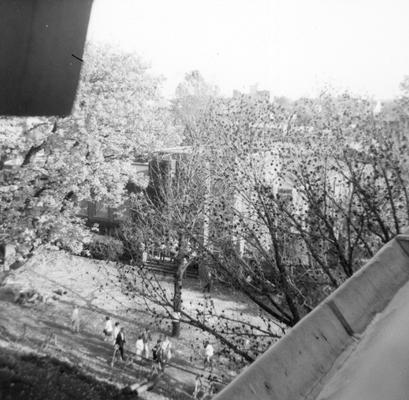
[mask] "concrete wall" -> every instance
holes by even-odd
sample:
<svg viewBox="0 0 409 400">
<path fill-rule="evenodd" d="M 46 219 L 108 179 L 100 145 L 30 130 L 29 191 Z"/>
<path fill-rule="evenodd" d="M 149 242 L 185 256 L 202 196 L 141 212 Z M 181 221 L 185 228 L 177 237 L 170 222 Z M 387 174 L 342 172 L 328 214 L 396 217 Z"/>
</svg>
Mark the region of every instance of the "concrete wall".
<svg viewBox="0 0 409 400">
<path fill-rule="evenodd" d="M 383 310 L 400 287 L 409 280 L 409 235 L 400 235 L 385 246 L 360 270 L 302 320 L 284 337 L 267 351 L 223 390 L 215 399 L 220 400 L 247 400 L 251 399 L 264 400 L 296 400 L 306 397 L 328 372 L 336 360 L 353 340 L 353 335 L 360 333 L 368 326 L 375 314 Z"/>
</svg>

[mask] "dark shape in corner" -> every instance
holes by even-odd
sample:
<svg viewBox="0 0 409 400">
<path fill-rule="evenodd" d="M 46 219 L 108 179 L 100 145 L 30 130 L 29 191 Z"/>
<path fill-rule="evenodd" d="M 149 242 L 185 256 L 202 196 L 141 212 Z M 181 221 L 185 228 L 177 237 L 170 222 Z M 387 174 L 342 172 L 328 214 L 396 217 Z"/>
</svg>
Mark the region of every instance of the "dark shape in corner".
<svg viewBox="0 0 409 400">
<path fill-rule="evenodd" d="M 83 54 L 85 41 L 92 4 L 92 0 L 1 0 L 0 8 L 0 115 L 41 116 L 53 115 L 60 116 L 65 116 L 70 114 L 75 97 L 82 63 L 73 60 L 73 53 L 81 60 Z"/>
</svg>

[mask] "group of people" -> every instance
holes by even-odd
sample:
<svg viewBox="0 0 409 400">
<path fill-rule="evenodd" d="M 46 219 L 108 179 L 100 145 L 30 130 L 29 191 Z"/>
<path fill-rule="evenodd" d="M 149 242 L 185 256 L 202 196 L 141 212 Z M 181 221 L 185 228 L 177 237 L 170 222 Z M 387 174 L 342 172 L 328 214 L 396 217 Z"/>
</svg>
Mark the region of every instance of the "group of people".
<svg viewBox="0 0 409 400">
<path fill-rule="evenodd" d="M 172 344 L 168 336 L 161 335 L 151 349 L 152 340 L 152 336 L 149 329 L 145 328 L 138 336 L 135 345 L 135 361 L 153 360 L 151 373 L 164 372 L 166 364 L 169 362 L 172 357 Z M 109 316 L 107 315 L 103 332 L 105 337 L 104 340 L 108 341 L 112 340 L 114 345 L 114 350 L 111 365 L 112 367 L 119 354 L 121 360 L 125 362 L 124 347 L 126 342 L 124 328 L 120 326 L 120 322 L 116 322 L 113 328 L 112 322 Z"/>
<path fill-rule="evenodd" d="M 144 329 L 142 333 L 138 335 L 135 346 L 135 350 L 136 360 L 150 359 L 150 352 L 151 350 L 153 363 L 152 368 L 153 372 L 157 372 L 164 371 L 166 363 L 169 362 L 172 357 L 172 344 L 167 336 L 160 335 L 160 336 L 154 346 L 150 349 L 152 341 L 151 333 L 149 329 Z"/>
<path fill-rule="evenodd" d="M 153 341 L 151 332 L 146 327 L 137 337 L 135 345 L 135 361 L 140 362 L 144 360 L 152 361 L 151 374 L 158 374 L 164 372 L 166 365 L 171 359 L 173 355 L 172 343 L 167 336 L 161 334 L 154 345 L 151 347 Z M 122 361 L 125 361 L 124 347 L 126 342 L 124 327 L 118 322 L 113 323 L 110 317 L 106 315 L 105 320 L 105 325 L 103 331 L 104 337 L 104 341 L 112 342 L 114 347 L 113 355 L 111 365 L 112 367 L 115 361 L 119 356 Z M 203 342 L 204 352 L 204 368 L 209 367 L 213 371 L 213 366 L 214 350 L 213 345 L 208 341 Z M 79 311 L 78 306 L 74 306 L 71 320 L 72 324 L 72 329 L 75 333 L 79 332 Z M 195 388 L 193 396 L 196 400 L 201 392 L 203 393 L 203 375 L 196 375 Z"/>
<path fill-rule="evenodd" d="M 104 336 L 104 341 L 112 341 L 114 345 L 114 352 L 112 360 L 111 365 L 113 365 L 114 361 L 118 354 L 119 354 L 122 360 L 125 361 L 124 350 L 124 346 L 126 342 L 124 328 L 120 326 L 120 322 L 116 322 L 113 327 L 112 322 L 108 315 L 105 320 L 105 326 L 103 330 Z M 77 305 L 75 305 L 71 316 L 71 328 L 74 333 L 79 333 L 80 327 L 80 322 L 79 309 Z"/>
<path fill-rule="evenodd" d="M 163 242 L 162 242 L 159 247 L 159 258 L 161 261 L 165 261 L 167 257 L 172 262 L 175 258 L 178 252 L 178 246 L 177 242 L 171 242 L 167 244 Z"/>
<path fill-rule="evenodd" d="M 150 243 L 148 246 L 153 257 L 158 257 L 160 261 L 167 261 L 174 262 L 179 252 L 179 243 L 175 240 L 170 240 L 165 243 L 165 241 L 160 242 L 156 243 Z M 192 245 L 189 240 L 187 244 L 186 252 L 190 258 L 195 258 L 197 255 L 197 251 Z M 146 244 L 140 244 L 142 252 L 146 249 Z"/>
</svg>

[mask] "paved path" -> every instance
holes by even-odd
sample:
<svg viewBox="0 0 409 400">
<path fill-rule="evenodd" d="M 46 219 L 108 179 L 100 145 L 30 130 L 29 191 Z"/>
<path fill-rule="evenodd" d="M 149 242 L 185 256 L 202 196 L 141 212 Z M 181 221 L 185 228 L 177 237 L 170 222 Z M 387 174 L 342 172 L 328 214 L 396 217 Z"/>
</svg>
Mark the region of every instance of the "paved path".
<svg viewBox="0 0 409 400">
<path fill-rule="evenodd" d="M 384 311 L 374 319 L 373 323 L 369 326 L 347 359 L 339 362 L 335 365 L 331 374 L 316 400 L 409 400 L 409 283 L 407 283 L 395 296 Z"/>
</svg>

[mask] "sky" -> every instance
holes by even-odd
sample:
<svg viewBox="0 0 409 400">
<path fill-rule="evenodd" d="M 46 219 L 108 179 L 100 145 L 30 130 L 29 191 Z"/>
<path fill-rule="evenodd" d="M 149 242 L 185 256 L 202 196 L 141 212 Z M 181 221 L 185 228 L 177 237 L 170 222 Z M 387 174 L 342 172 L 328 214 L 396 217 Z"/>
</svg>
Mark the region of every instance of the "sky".
<svg viewBox="0 0 409 400">
<path fill-rule="evenodd" d="M 199 70 L 206 80 L 218 86 L 223 94 L 229 97 L 234 89 L 247 93 L 254 84 L 261 90 L 269 90 L 273 96 L 286 96 L 294 99 L 303 96 L 314 96 L 326 87 L 339 92 L 344 90 L 378 99 L 387 99 L 399 94 L 399 84 L 409 71 L 409 0 L 94 0 L 88 33 L 88 41 L 109 43 L 128 52 L 135 52 L 150 64 L 153 72 L 165 76 L 164 93 L 168 98 L 172 96 L 177 85 L 188 71 Z"/>
</svg>

